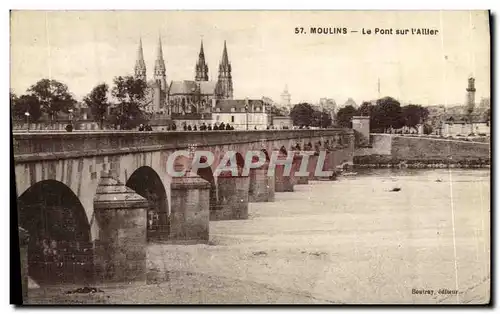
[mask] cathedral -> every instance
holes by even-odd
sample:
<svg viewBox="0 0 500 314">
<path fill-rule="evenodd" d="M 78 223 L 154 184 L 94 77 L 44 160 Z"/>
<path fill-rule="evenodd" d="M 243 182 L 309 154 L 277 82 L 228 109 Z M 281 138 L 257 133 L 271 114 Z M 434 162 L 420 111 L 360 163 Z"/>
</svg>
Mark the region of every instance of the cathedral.
<svg viewBox="0 0 500 314">
<path fill-rule="evenodd" d="M 195 69 L 194 80 L 172 81 L 167 85 L 167 79 L 165 63 L 163 57 L 162 45 L 161 38 L 159 38 L 153 75 L 153 79 L 148 81 L 146 74 L 146 67 L 143 54 L 142 40 L 139 41 L 138 54 L 134 70 L 136 78 L 144 80 L 147 84 L 147 90 L 145 108 L 147 112 L 155 114 L 174 116 L 180 115 L 210 113 L 213 100 L 229 99 L 233 99 L 233 89 L 231 69 L 225 40 L 223 49 L 222 58 L 219 65 L 219 72 L 217 81 L 209 81 L 209 69 L 205 59 L 205 55 L 202 41 Z"/>
</svg>

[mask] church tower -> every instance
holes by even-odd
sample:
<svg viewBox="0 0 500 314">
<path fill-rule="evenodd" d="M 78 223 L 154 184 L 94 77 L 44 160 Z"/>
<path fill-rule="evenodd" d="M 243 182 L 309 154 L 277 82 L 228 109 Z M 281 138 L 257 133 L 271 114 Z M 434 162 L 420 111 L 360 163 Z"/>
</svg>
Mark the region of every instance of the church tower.
<svg viewBox="0 0 500 314">
<path fill-rule="evenodd" d="M 469 110 L 473 110 L 473 109 L 475 105 L 475 91 L 476 93 L 475 84 L 475 80 L 473 76 L 471 75 L 468 79 L 468 86 L 466 89 L 467 94 L 466 95 L 466 108 Z"/>
<path fill-rule="evenodd" d="M 155 62 L 154 73 L 154 79 L 160 86 L 162 91 L 165 91 L 167 87 L 166 84 L 166 70 L 165 63 L 163 57 L 162 46 L 161 37 L 159 36 L 158 46 L 157 51 L 157 57 Z"/>
<path fill-rule="evenodd" d="M 195 81 L 208 81 L 208 67 L 205 61 L 205 58 L 203 46 L 203 41 L 201 41 L 201 46 L 199 54 L 198 62 L 197 62 L 195 70 Z"/>
<path fill-rule="evenodd" d="M 224 46 L 222 58 L 219 68 L 218 83 L 217 81 L 216 92 L 217 96 L 223 99 L 233 99 L 233 88 L 231 70 L 231 64 L 229 63 L 227 49 L 226 45 L 226 41 L 224 41 Z"/>
<path fill-rule="evenodd" d="M 142 44 L 142 39 L 140 39 L 139 44 L 137 58 L 134 70 L 135 74 L 135 77 L 142 80 L 146 82 L 146 66 L 144 60 Z"/>
<path fill-rule="evenodd" d="M 291 104 L 291 96 L 289 92 L 288 91 L 288 87 L 289 86 L 285 85 L 285 88 L 282 94 L 281 95 L 281 105 L 287 109 L 290 110 Z"/>
</svg>

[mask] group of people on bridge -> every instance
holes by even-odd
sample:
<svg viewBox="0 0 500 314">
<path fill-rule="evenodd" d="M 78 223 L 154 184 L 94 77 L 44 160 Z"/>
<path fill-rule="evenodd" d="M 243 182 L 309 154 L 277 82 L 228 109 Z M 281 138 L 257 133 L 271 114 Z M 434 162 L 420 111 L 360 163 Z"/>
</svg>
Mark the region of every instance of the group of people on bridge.
<svg viewBox="0 0 500 314">
<path fill-rule="evenodd" d="M 150 126 L 152 125 L 146 124 L 147 125 L 140 124 L 138 130 L 139 131 L 153 131 L 152 127 Z"/>
<path fill-rule="evenodd" d="M 206 125 L 205 123 L 199 126 L 199 131 L 214 130 L 234 130 L 234 127 L 229 124 L 224 124 L 224 122 L 221 122 L 218 126 L 217 123 L 214 123 L 213 128 L 211 124 Z M 193 126 L 184 124 L 183 128 L 185 132 L 186 131 L 197 131 L 198 127 L 196 125 Z"/>
</svg>

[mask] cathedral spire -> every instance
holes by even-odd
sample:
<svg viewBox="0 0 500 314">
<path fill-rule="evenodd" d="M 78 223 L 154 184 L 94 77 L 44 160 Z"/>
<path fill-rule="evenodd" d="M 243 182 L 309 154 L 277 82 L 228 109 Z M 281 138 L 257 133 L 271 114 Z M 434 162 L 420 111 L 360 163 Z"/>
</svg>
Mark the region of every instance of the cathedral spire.
<svg viewBox="0 0 500 314">
<path fill-rule="evenodd" d="M 231 70 L 231 65 L 229 61 L 227 50 L 226 41 L 224 41 L 224 45 L 222 57 L 221 62 L 219 66 L 219 72 L 218 81 L 216 87 L 216 93 L 219 98 L 224 99 L 233 99 L 233 88 Z"/>
<path fill-rule="evenodd" d="M 157 60 L 163 60 L 163 54 L 162 47 L 161 36 L 160 34 L 158 39 L 157 56 Z"/>
<path fill-rule="evenodd" d="M 201 60 L 202 58 L 204 61 L 205 56 L 204 56 L 203 41 L 204 40 L 201 40 L 201 44 L 199 56 Z"/>
<path fill-rule="evenodd" d="M 165 63 L 163 57 L 162 44 L 161 39 L 161 35 L 159 35 L 158 42 L 157 53 L 157 57 L 155 61 L 154 76 L 155 81 L 160 84 L 162 90 L 166 90 L 166 70 Z"/>
<path fill-rule="evenodd" d="M 144 60 L 142 44 L 142 38 L 140 38 L 137 55 L 137 58 L 134 70 L 135 70 L 135 77 L 142 80 L 146 81 L 146 66 Z"/>
<path fill-rule="evenodd" d="M 201 45 L 200 49 L 199 56 L 195 69 L 195 81 L 208 81 L 208 67 L 205 61 L 205 58 L 203 46 L 203 41 L 201 41 Z"/>
<path fill-rule="evenodd" d="M 229 65 L 229 62 L 227 50 L 226 41 L 224 41 L 223 56 L 222 54 L 221 66 L 225 66 Z"/>
</svg>

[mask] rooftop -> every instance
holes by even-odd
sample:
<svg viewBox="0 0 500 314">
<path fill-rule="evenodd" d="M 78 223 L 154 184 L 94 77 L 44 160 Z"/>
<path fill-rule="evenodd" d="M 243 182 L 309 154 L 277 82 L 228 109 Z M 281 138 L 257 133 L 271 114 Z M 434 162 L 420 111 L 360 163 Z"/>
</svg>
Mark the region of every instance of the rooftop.
<svg viewBox="0 0 500 314">
<path fill-rule="evenodd" d="M 172 81 L 170 85 L 169 90 L 170 95 L 183 94 L 191 94 L 199 91 L 202 95 L 213 95 L 215 90 L 216 82 L 214 81 L 204 81 L 198 82 L 190 80 L 184 80 L 182 81 Z"/>
<path fill-rule="evenodd" d="M 248 112 L 262 112 L 265 107 L 264 101 L 259 99 L 247 99 L 249 100 L 241 99 L 236 100 L 217 100 L 216 103 L 214 112 L 246 112 L 245 107 L 248 103 Z"/>
</svg>

